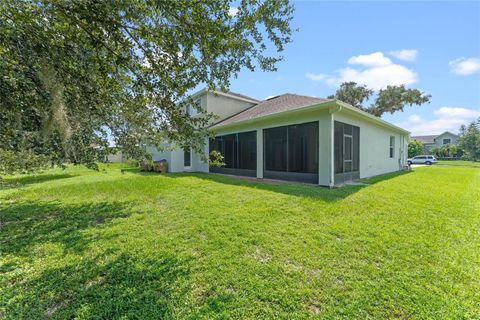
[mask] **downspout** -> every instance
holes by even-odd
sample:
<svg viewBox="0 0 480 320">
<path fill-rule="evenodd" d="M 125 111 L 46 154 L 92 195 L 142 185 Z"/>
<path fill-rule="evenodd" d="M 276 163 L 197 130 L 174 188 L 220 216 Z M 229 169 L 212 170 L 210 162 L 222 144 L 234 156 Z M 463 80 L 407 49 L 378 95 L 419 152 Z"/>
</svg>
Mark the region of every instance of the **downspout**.
<svg viewBox="0 0 480 320">
<path fill-rule="evenodd" d="M 329 188 L 333 188 L 335 184 L 334 181 L 334 117 L 334 113 L 339 112 L 341 111 L 343 107 L 335 101 L 336 105 L 336 109 L 330 109 L 330 130 L 331 128 L 330 137 L 330 175 Z"/>
</svg>

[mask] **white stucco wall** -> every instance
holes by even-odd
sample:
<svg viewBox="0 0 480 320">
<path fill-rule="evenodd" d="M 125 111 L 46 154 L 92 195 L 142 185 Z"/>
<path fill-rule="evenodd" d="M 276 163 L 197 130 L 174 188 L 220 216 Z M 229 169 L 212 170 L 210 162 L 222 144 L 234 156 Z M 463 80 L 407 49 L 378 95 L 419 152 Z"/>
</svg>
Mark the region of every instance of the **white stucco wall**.
<svg viewBox="0 0 480 320">
<path fill-rule="evenodd" d="M 194 100 L 200 100 L 201 107 L 207 112 L 215 113 L 218 117 L 212 122 L 217 122 L 223 119 L 238 113 L 254 105 L 254 103 L 235 99 L 220 95 L 208 92 L 195 97 Z M 172 149 L 174 150 L 160 151 L 154 147 L 149 145 L 146 151 L 152 155 L 153 160 L 157 160 L 166 159 L 169 165 L 169 172 L 195 171 L 204 172 L 209 172 L 208 163 L 201 158 L 200 154 L 192 152 L 191 168 L 184 168 L 184 150 L 173 147 L 168 149 Z M 206 139 L 204 151 L 208 156 L 208 139 Z"/>
<path fill-rule="evenodd" d="M 218 117 L 214 122 L 214 123 L 238 113 L 254 105 L 254 103 L 240 100 L 234 99 L 220 95 L 209 92 L 204 95 L 206 110 L 207 112 L 216 114 Z"/>
<path fill-rule="evenodd" d="M 152 155 L 152 160 L 156 161 L 164 159 L 168 161 L 166 162 L 170 162 L 171 158 L 171 153 L 169 150 L 165 151 L 160 151 L 156 148 L 154 146 L 148 145 L 146 147 L 146 152 Z"/>
<path fill-rule="evenodd" d="M 364 178 L 400 170 L 403 165 L 406 165 L 407 153 L 408 134 L 402 133 L 396 130 L 386 127 L 367 119 L 365 119 L 347 110 L 338 112 L 332 114 L 333 120 L 342 122 L 360 127 L 360 178 Z M 394 157 L 390 159 L 390 136 L 394 136 L 395 140 Z"/>
<path fill-rule="evenodd" d="M 108 154 L 107 157 L 107 162 L 114 163 L 122 163 L 126 161 L 127 160 L 126 157 L 124 157 L 122 152 L 118 152 L 114 154 Z"/>
</svg>

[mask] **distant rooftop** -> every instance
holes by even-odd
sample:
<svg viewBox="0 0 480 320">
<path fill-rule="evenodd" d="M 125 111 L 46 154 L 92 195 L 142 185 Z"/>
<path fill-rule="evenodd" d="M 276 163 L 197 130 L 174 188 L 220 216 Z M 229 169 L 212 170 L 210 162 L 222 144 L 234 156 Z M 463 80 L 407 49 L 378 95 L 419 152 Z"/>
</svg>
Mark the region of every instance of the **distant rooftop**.
<svg viewBox="0 0 480 320">
<path fill-rule="evenodd" d="M 423 143 L 424 144 L 431 144 L 435 143 L 434 139 L 439 135 L 425 135 L 423 136 L 412 136 L 411 138 L 415 140 L 417 140 Z"/>
<path fill-rule="evenodd" d="M 447 133 L 450 134 L 457 136 L 459 135 L 457 135 L 448 131 L 444 131 L 446 132 L 440 133 L 442 134 L 432 135 L 412 136 L 411 138 L 415 140 L 417 140 L 423 143 L 424 144 L 431 144 L 435 143 L 435 139 L 438 137 Z"/>
</svg>

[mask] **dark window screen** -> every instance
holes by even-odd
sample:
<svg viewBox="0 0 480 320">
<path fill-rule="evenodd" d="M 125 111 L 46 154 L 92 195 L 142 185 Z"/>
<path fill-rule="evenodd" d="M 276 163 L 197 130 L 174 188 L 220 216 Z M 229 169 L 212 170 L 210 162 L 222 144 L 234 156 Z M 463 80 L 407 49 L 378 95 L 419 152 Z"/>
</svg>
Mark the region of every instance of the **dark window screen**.
<svg viewBox="0 0 480 320">
<path fill-rule="evenodd" d="M 233 134 L 229 135 L 223 136 L 223 152 L 225 167 L 228 168 L 235 168 L 236 161 L 235 157 L 236 157 L 236 134 Z"/>
<path fill-rule="evenodd" d="M 210 140 L 209 147 L 210 145 L 210 152 L 214 150 L 219 151 L 224 158 L 223 161 L 225 164 L 224 168 L 241 169 L 247 169 L 256 170 L 256 131 L 242 133 L 225 135 L 223 136 L 218 136 Z"/>
<path fill-rule="evenodd" d="M 285 125 L 284 127 L 280 127 L 268 129 L 264 129 L 264 149 L 265 169 L 275 171 L 287 171 L 287 128 Z"/>
<path fill-rule="evenodd" d="M 184 166 L 186 167 L 190 167 L 191 165 L 191 152 L 190 148 L 184 148 Z"/>
<path fill-rule="evenodd" d="M 318 172 L 318 122 L 313 122 L 304 124 L 286 126 L 273 128 L 264 130 L 264 148 L 265 170 L 290 172 L 309 173 L 314 173 Z"/>
<path fill-rule="evenodd" d="M 288 126 L 288 171 L 293 172 L 314 173 L 318 172 L 318 123 L 317 122 L 298 125 Z"/>
<path fill-rule="evenodd" d="M 238 155 L 239 161 L 238 168 L 243 169 L 247 169 L 256 170 L 256 131 L 251 132 L 239 133 L 238 136 Z"/>
<path fill-rule="evenodd" d="M 343 173 L 343 123 L 335 121 L 334 124 L 334 165 L 335 173 Z"/>
<path fill-rule="evenodd" d="M 216 151 L 223 155 L 223 140 L 221 136 L 217 136 L 209 141 L 209 152 Z"/>
<path fill-rule="evenodd" d="M 344 135 L 344 161 L 351 161 L 352 159 L 352 146 L 353 148 L 352 139 L 353 141 L 352 136 L 350 136 Z"/>
<path fill-rule="evenodd" d="M 360 129 L 359 127 L 336 121 L 334 123 L 334 171 L 337 175 L 339 173 L 359 171 L 359 164 L 360 160 L 359 156 L 360 150 Z"/>
</svg>

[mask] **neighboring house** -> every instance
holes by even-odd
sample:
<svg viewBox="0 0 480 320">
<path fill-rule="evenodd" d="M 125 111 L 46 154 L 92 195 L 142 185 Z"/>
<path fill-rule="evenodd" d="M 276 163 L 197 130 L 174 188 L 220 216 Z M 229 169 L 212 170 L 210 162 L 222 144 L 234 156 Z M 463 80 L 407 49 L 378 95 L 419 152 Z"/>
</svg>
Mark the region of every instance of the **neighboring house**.
<svg viewBox="0 0 480 320">
<path fill-rule="evenodd" d="M 188 150 L 176 150 L 168 152 L 158 152 L 153 148 L 146 148 L 152 153 L 154 160 L 168 159 L 170 172 L 189 171 L 214 172 L 261 178 L 265 178 L 304 182 L 327 186 L 331 186 L 355 179 L 373 176 L 400 170 L 407 164 L 407 144 L 409 140 L 409 132 L 343 102 L 333 99 L 323 99 L 293 94 L 285 94 L 260 101 L 235 93 L 210 92 L 203 90 L 193 96 L 203 108 L 220 116 L 220 120 L 210 127 L 216 138 L 205 144 L 205 153 L 216 150 L 224 156 L 225 167 L 209 167 L 198 155 Z"/>
<path fill-rule="evenodd" d="M 448 131 L 445 131 L 445 132 L 439 135 L 412 136 L 411 138 L 419 141 L 423 144 L 425 151 L 430 151 L 434 148 L 441 147 L 448 144 L 451 145 L 456 145 L 458 140 L 459 136 Z"/>
<path fill-rule="evenodd" d="M 121 151 L 116 152 L 118 153 L 111 153 L 106 156 L 105 162 L 112 163 L 122 163 L 126 162 L 127 159 Z"/>
</svg>

